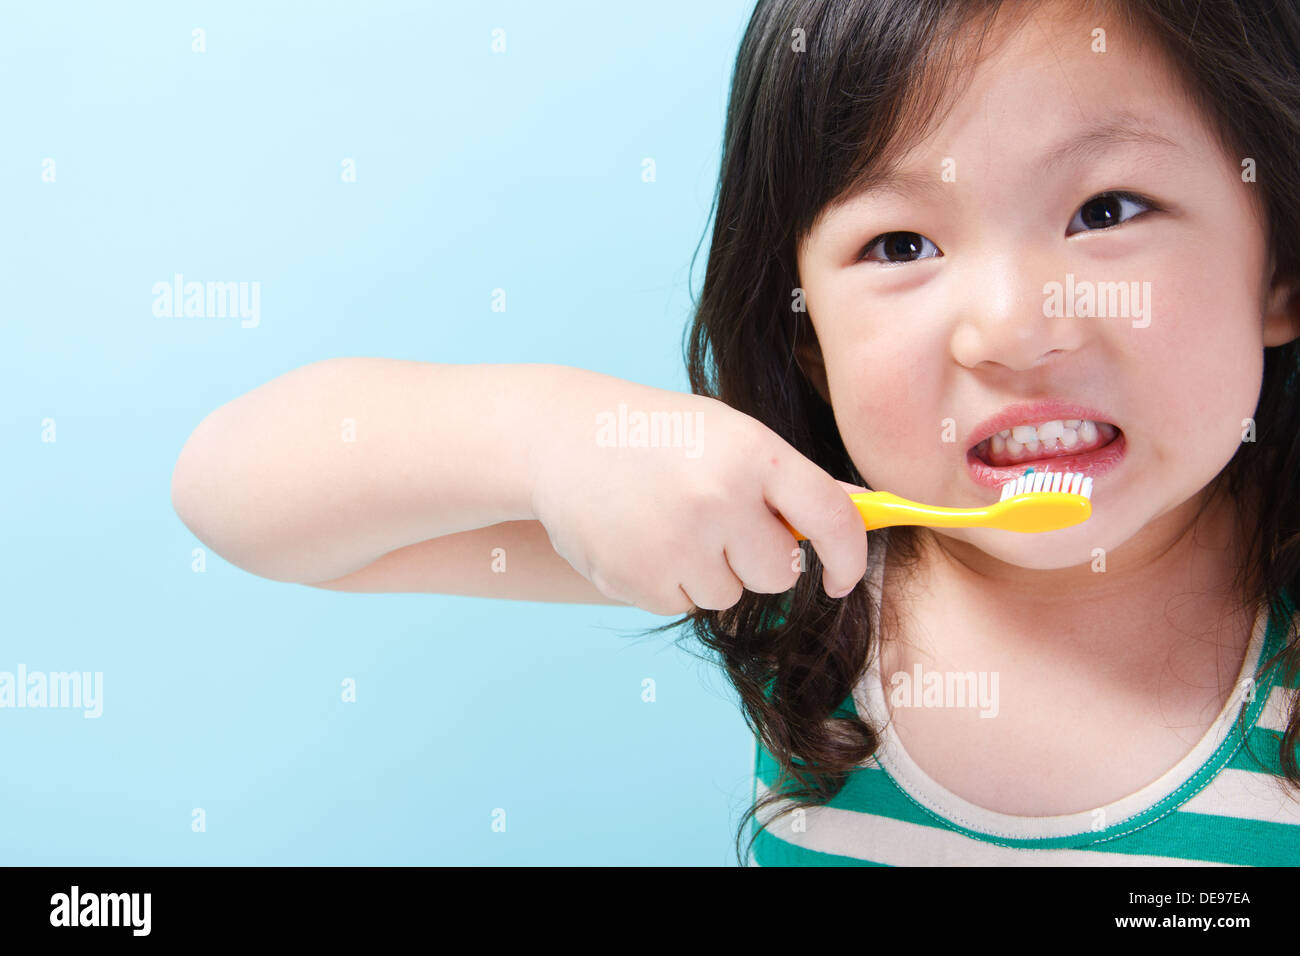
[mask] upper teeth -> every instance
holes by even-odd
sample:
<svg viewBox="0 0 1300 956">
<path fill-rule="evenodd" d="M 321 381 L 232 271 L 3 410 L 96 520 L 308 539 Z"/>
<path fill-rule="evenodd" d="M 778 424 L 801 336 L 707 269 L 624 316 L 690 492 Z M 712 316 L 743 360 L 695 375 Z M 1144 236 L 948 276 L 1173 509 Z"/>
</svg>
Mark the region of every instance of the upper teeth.
<svg viewBox="0 0 1300 956">
<path fill-rule="evenodd" d="M 1033 425 L 1019 425 L 1001 431 L 989 440 L 999 453 L 1009 443 L 1012 451 L 1018 453 L 1020 446 L 1029 446 L 1031 450 L 1037 450 L 1038 443 L 1050 443 L 1059 438 L 1062 447 L 1069 448 L 1080 442 L 1086 444 L 1096 441 L 1098 437 L 1097 422 L 1090 420 L 1055 420 Z"/>
</svg>

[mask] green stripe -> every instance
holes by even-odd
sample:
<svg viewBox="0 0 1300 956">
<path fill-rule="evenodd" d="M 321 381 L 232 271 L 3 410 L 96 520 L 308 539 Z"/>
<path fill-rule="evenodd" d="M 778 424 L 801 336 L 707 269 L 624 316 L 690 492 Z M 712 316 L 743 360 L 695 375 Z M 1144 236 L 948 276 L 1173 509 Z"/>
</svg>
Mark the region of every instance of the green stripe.
<svg viewBox="0 0 1300 956">
<path fill-rule="evenodd" d="M 1241 738 L 1236 725 L 1217 751 L 1174 792 L 1143 813 L 1102 830 L 1057 837 L 1017 838 L 984 834 L 943 818 L 908 795 L 886 771 L 875 766 L 853 770 L 841 791 L 827 805 L 835 809 L 869 813 L 919 825 L 947 828 L 975 840 L 1014 848 L 1037 849 L 1070 848 L 1206 859 L 1224 862 L 1239 862 L 1211 856 L 1193 857 L 1172 848 L 1187 846 L 1186 837 L 1169 832 L 1181 829 L 1174 822 L 1180 817 L 1204 818 L 1224 827 L 1224 832 L 1233 832 L 1226 824 L 1237 822 L 1238 818 L 1196 814 L 1170 814 L 1172 809 L 1200 790 L 1224 765 L 1251 759 L 1243 756 L 1244 748 L 1232 753 Z M 778 774 L 776 760 L 760 745 L 755 776 L 773 790 Z M 1252 733 L 1251 749 L 1277 762 L 1277 733 L 1258 729 Z M 1293 835 L 1281 839 L 1296 842 L 1296 825 L 1243 821 L 1247 829 L 1253 826 L 1270 826 L 1277 829 L 1265 838 L 1273 841 L 1289 831 Z M 1266 699 L 1267 684 L 1251 704 L 1247 719 L 1253 725 Z M 1158 823 L 1157 836 L 1134 840 L 1133 836 L 1148 832 L 1148 826 Z M 1236 837 L 1219 851 L 1228 853 L 1241 846 Z M 1170 849 L 1149 850 L 1150 840 Z M 1252 860 L 1260 856 L 1252 852 Z"/>
<path fill-rule="evenodd" d="M 1200 861 L 1265 866 L 1300 866 L 1300 826 L 1183 811 L 1172 814 L 1157 827 L 1144 828 L 1095 848 L 1123 854 L 1155 855 Z"/>
<path fill-rule="evenodd" d="M 853 857 L 825 853 L 797 846 L 765 831 L 759 835 L 754 847 L 754 856 L 759 865 L 764 867 L 777 866 L 887 866 L 888 864 L 878 863 Z"/>
<path fill-rule="evenodd" d="M 1249 733 L 1247 745 L 1241 748 L 1227 765 L 1228 769 L 1241 770 L 1278 776 L 1284 776 L 1281 764 L 1281 746 L 1283 735 L 1279 732 L 1257 727 Z M 1295 747 L 1298 762 L 1300 762 L 1300 742 Z"/>
<path fill-rule="evenodd" d="M 869 813 L 919 825 L 948 829 L 946 822 L 922 808 L 903 792 L 884 770 L 875 765 L 852 771 L 842 790 L 825 805 L 830 808 L 859 813 L 870 807 Z M 777 767 L 774 759 L 764 748 L 760 761 L 757 776 L 769 790 L 775 789 Z"/>
<path fill-rule="evenodd" d="M 832 808 L 862 813 L 861 807 L 871 806 L 870 814 L 919 825 L 955 830 L 979 842 L 1028 849 L 1080 849 L 1136 855 L 1149 855 L 1217 862 L 1262 865 L 1300 865 L 1300 825 L 1179 811 L 1168 815 L 1153 825 L 1130 832 L 1132 824 L 1120 824 L 1111 829 L 1120 836 L 1106 837 L 1107 831 L 1066 838 L 1018 840 L 971 837 L 970 833 L 945 821 L 916 804 L 880 769 L 865 769 L 855 774 L 842 792 L 827 805 Z"/>
<path fill-rule="evenodd" d="M 1181 812 L 1166 818 L 1159 829 L 1145 828 L 1106 843 L 1080 848 L 1092 852 L 1159 857 L 1241 865 L 1266 866 L 1300 866 L 1300 840 L 1293 825 Z M 755 857 L 760 866 L 889 866 L 883 863 L 812 850 L 795 845 L 765 830 L 754 844 Z M 1050 849 L 1040 846 L 1026 849 Z M 972 841 L 978 844 L 990 841 Z"/>
</svg>

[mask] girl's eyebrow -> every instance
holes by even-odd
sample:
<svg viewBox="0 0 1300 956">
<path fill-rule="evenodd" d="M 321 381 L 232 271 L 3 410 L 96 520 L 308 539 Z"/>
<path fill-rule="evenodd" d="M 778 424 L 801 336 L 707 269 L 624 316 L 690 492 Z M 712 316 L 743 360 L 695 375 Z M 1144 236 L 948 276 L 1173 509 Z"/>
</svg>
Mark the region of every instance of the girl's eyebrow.
<svg viewBox="0 0 1300 956">
<path fill-rule="evenodd" d="M 1178 142 L 1158 131 L 1145 121 L 1131 113 L 1124 111 L 1113 118 L 1088 125 L 1046 150 L 1030 168 L 1034 178 L 1040 178 L 1053 168 L 1074 166 L 1086 159 L 1094 158 L 1125 145 L 1137 145 L 1152 149 L 1172 150 L 1185 153 L 1185 148 Z M 937 172 L 918 170 L 886 170 L 853 188 L 838 206 L 844 206 L 867 198 L 890 194 L 909 200 L 927 200 L 937 202 L 947 198 L 947 185 Z"/>
<path fill-rule="evenodd" d="M 1092 124 L 1046 151 L 1034 165 L 1035 174 L 1043 174 L 1052 167 L 1077 164 L 1082 160 L 1095 157 L 1127 144 L 1185 152 L 1183 145 L 1161 133 L 1137 117 L 1126 112 L 1113 119 Z"/>
</svg>

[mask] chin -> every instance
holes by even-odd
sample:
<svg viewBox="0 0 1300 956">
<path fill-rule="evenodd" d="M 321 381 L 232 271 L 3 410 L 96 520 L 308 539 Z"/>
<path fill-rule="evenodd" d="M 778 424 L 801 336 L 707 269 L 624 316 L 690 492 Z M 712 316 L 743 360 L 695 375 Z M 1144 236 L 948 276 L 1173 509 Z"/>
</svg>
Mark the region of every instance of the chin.
<svg viewBox="0 0 1300 956">
<path fill-rule="evenodd" d="M 1096 524 L 1094 518 L 1080 525 L 1056 531 L 1030 534 L 996 529 L 942 529 L 944 536 L 960 541 L 1003 563 L 1032 571 L 1049 571 L 1092 565 L 1103 553 L 1109 553 L 1116 544 L 1113 534 L 1100 534 L 1101 528 L 1088 526 Z"/>
</svg>

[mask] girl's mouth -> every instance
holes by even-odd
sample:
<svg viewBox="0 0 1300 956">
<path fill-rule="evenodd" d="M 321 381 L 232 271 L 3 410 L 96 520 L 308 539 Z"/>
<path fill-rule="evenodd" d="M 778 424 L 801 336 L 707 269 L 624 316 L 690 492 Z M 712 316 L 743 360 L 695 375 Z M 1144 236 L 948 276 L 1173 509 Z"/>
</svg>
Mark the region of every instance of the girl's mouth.
<svg viewBox="0 0 1300 956">
<path fill-rule="evenodd" d="M 1111 423 L 1082 420 L 1058 420 L 1033 426 L 1025 425 L 1006 430 L 979 443 L 967 452 L 968 469 L 979 484 L 998 489 L 1003 483 L 1022 474 L 1031 466 L 1037 471 L 1078 472 L 1094 477 L 1114 468 L 1125 455 L 1127 444 L 1123 431 Z"/>
<path fill-rule="evenodd" d="M 1045 422 L 1038 425 L 1020 425 L 1003 431 L 977 444 L 972 450 L 973 454 L 986 464 L 995 467 L 1008 467 L 1022 464 L 1031 465 L 1039 461 L 1084 454 L 1107 445 L 1117 437 L 1119 429 L 1110 423 L 1076 419 Z"/>
</svg>

